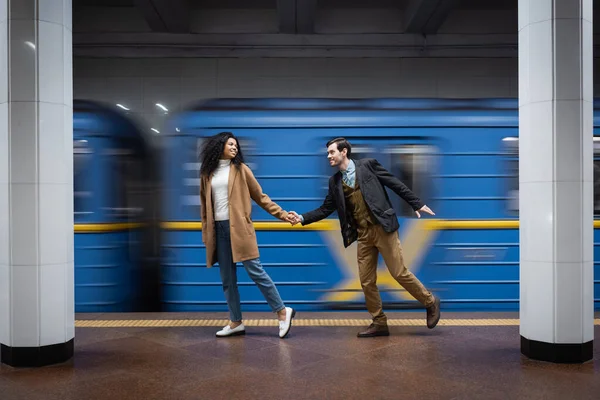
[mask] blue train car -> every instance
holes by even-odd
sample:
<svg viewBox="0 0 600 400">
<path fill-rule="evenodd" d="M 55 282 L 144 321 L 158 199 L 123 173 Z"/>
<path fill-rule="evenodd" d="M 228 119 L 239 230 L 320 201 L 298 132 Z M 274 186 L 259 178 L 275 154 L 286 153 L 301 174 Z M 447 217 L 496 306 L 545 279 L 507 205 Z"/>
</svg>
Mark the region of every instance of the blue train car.
<svg viewBox="0 0 600 400">
<path fill-rule="evenodd" d="M 518 310 L 519 293 L 518 170 L 518 104 L 516 99 L 447 100 L 443 99 L 364 99 L 360 100 L 298 99 L 219 99 L 201 103 L 172 120 L 165 141 L 164 254 L 162 282 L 164 309 L 170 311 L 213 311 L 226 309 L 218 268 L 206 269 L 200 222 L 198 151 L 204 137 L 223 131 L 233 131 L 239 138 L 248 163 L 266 193 L 285 209 L 301 213 L 318 207 L 325 197 L 328 178 L 335 172 L 327 163 L 325 144 L 332 137 L 343 136 L 352 142 L 354 158 L 373 157 L 410 187 L 436 212 L 436 217 L 419 219 L 399 197 L 390 192 L 390 198 L 399 217 L 401 239 L 407 264 L 426 286 L 439 295 L 445 310 Z M 285 301 L 300 310 L 364 307 L 356 260 L 356 244 L 344 250 L 336 215 L 313 225 L 293 227 L 274 218 L 254 204 L 253 215 L 262 262 L 276 283 Z M 392 279 L 380 257 L 378 281 L 386 307 L 415 306 L 415 300 Z M 267 310 L 266 302 L 240 265 L 239 277 L 242 302 L 245 310 Z M 598 266 L 595 262 L 594 271 L 598 277 Z M 595 284 L 596 299 L 600 286 Z"/>
<path fill-rule="evenodd" d="M 157 161 L 152 146 L 139 128 L 130 119 L 106 106 L 94 102 L 75 100 L 73 110 L 74 178 L 75 312 L 119 312 L 151 310 L 159 311 L 159 257 L 151 257 L 158 245 L 154 240 L 158 233 L 159 227 L 158 219 L 151 217 L 157 195 L 153 193 L 152 182 L 157 182 L 157 176 L 154 172 Z"/>
</svg>

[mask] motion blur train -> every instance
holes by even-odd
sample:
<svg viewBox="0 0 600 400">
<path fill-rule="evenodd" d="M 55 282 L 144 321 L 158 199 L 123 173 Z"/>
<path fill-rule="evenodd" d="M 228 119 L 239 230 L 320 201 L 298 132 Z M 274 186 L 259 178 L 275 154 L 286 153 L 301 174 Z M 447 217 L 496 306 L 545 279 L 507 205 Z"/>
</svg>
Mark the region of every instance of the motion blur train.
<svg viewBox="0 0 600 400">
<path fill-rule="evenodd" d="M 441 299 L 444 310 L 465 311 L 518 311 L 519 295 L 518 145 L 518 99 L 217 99 L 200 102 L 171 118 L 161 138 L 151 135 L 113 108 L 89 102 L 74 103 L 75 284 L 76 312 L 145 311 L 226 311 L 218 268 L 206 268 L 201 228 L 199 196 L 199 150 L 205 137 L 227 130 L 239 136 L 246 160 L 265 192 L 284 209 L 302 213 L 320 206 L 326 194 L 328 178 L 334 173 L 326 159 L 325 143 L 332 137 L 343 136 L 351 141 L 353 158 L 375 157 L 393 174 L 404 182 L 434 210 L 437 216 L 417 219 L 413 211 L 393 192 L 388 193 L 401 223 L 399 233 L 408 267 Z M 335 212 L 327 219 L 304 227 L 279 221 L 253 203 L 252 217 L 258 240 L 261 261 L 277 285 L 283 299 L 298 310 L 341 310 L 364 309 L 364 300 L 357 272 L 355 243 L 345 250 Z M 386 309 L 415 309 L 421 306 L 391 278 L 380 256 L 378 282 Z M 268 311 L 267 304 L 240 264 L 238 276 L 243 309 L 249 311 Z M 599 188 L 600 149 L 594 139 L 594 215 L 600 214 Z M 594 276 L 599 277 L 599 221 L 594 220 Z M 600 115 L 595 103 L 594 134 L 598 134 Z M 600 280 L 594 280 L 595 305 L 599 302 Z"/>
</svg>

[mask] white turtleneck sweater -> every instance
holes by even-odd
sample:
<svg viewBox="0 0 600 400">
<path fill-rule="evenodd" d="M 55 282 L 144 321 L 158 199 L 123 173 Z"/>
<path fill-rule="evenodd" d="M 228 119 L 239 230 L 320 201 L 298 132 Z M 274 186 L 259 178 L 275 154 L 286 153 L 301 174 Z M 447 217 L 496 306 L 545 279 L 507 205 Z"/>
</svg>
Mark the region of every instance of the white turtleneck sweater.
<svg viewBox="0 0 600 400">
<path fill-rule="evenodd" d="M 215 221 L 223 221 L 229 219 L 228 198 L 228 182 L 231 160 L 225 160 L 221 159 L 218 166 L 213 175 L 211 182 L 212 196 Z"/>
</svg>

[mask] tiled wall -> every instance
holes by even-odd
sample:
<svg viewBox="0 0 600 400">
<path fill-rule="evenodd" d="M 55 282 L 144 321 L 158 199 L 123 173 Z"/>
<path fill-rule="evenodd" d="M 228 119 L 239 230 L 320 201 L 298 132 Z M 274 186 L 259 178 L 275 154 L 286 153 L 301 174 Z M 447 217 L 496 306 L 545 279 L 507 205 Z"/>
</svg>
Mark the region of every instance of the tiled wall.
<svg viewBox="0 0 600 400">
<path fill-rule="evenodd" d="M 0 0 L 0 99 L 0 341 L 10 346 L 21 347 L 52 345 L 70 340 L 74 336 L 73 304 L 74 296 L 73 273 L 73 211 L 72 190 L 73 180 L 72 151 L 72 86 L 69 77 L 72 73 L 71 49 L 72 45 L 71 0 L 57 0 L 41 2 L 33 0 Z"/>
</svg>

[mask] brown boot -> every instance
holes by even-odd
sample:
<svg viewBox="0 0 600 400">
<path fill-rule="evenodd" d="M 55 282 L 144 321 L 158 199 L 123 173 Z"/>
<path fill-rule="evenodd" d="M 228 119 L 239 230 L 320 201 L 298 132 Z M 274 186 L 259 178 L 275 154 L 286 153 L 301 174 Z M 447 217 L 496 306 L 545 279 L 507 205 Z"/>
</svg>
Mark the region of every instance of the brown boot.
<svg viewBox="0 0 600 400">
<path fill-rule="evenodd" d="M 377 325 L 373 323 L 371 323 L 368 328 L 364 331 L 358 333 L 356 336 L 360 338 L 365 337 L 388 336 L 389 336 L 389 332 L 388 327 L 387 325 Z"/>
<path fill-rule="evenodd" d="M 428 308 L 427 309 L 427 328 L 432 329 L 436 326 L 440 319 L 440 299 L 436 297 L 435 296 L 434 304 Z"/>
</svg>

